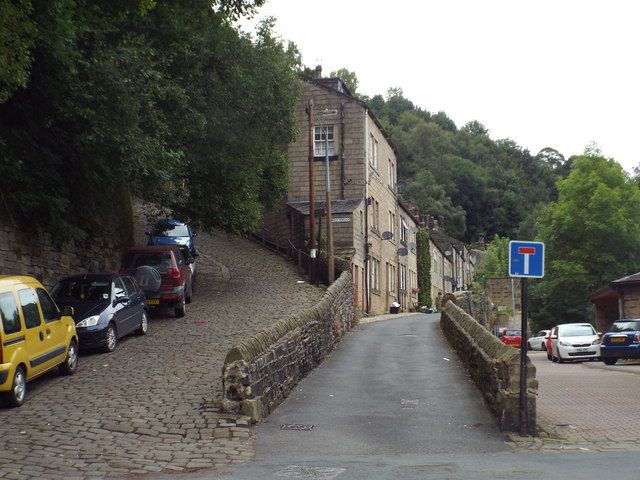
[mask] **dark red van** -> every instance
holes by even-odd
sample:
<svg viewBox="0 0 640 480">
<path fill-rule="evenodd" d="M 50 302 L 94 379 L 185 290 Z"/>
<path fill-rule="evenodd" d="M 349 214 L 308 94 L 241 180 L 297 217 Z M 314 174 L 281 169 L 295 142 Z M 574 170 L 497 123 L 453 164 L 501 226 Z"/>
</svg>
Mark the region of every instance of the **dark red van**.
<svg viewBox="0 0 640 480">
<path fill-rule="evenodd" d="M 186 304 L 191 302 L 193 293 L 192 271 L 177 245 L 164 245 L 162 246 L 150 246 L 130 248 L 125 255 L 121 266 L 120 273 L 133 276 L 145 292 L 146 303 L 149 308 L 156 308 L 162 306 L 167 306 L 174 309 L 176 318 L 185 316 Z"/>
</svg>

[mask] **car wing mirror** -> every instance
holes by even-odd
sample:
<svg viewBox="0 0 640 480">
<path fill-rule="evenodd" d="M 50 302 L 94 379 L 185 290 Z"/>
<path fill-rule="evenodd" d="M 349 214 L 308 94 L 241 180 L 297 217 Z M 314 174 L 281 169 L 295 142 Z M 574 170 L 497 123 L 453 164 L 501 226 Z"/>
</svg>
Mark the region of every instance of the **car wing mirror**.
<svg viewBox="0 0 640 480">
<path fill-rule="evenodd" d="M 62 307 L 60 314 L 62 316 L 69 316 L 73 317 L 75 312 L 73 307 L 69 306 Z"/>
<path fill-rule="evenodd" d="M 558 338 L 557 335 L 553 335 L 549 337 L 552 339 L 557 339 Z"/>
<path fill-rule="evenodd" d="M 119 297 L 114 300 L 114 305 L 116 305 L 122 303 L 128 303 L 129 301 L 129 297 L 125 296 L 123 297 Z"/>
</svg>

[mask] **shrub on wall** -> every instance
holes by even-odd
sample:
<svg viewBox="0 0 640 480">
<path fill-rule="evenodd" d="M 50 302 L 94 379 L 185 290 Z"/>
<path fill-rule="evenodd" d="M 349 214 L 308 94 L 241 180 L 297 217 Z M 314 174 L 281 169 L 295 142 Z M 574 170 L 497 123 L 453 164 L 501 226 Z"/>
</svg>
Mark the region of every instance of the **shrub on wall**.
<svg viewBox="0 0 640 480">
<path fill-rule="evenodd" d="M 418 298 L 419 306 L 432 307 L 431 290 L 431 261 L 428 232 L 424 229 L 420 229 L 416 235 L 417 253 L 418 287 L 419 289 Z"/>
</svg>

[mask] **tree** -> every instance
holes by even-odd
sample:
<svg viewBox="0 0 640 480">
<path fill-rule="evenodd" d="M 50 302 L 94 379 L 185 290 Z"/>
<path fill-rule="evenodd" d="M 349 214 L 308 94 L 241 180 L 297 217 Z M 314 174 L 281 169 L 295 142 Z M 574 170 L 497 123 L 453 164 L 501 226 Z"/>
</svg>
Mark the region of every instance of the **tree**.
<svg viewBox="0 0 640 480">
<path fill-rule="evenodd" d="M 508 277 L 509 247 L 510 238 L 506 237 L 500 237 L 496 235 L 487 247 L 485 255 L 480 266 L 475 273 L 474 282 L 483 286 L 488 278 L 501 277 Z"/>
<path fill-rule="evenodd" d="M 359 82 L 356 73 L 345 68 L 341 68 L 331 72 L 330 75 L 332 77 L 337 77 L 343 80 L 348 88 L 352 95 L 356 96 Z"/>
<path fill-rule="evenodd" d="M 426 230 L 420 229 L 416 234 L 417 256 L 417 276 L 419 292 L 418 295 L 418 301 L 420 306 L 432 307 L 431 288 L 431 254 L 429 236 Z"/>
<path fill-rule="evenodd" d="M 34 44 L 34 25 L 30 17 L 33 10 L 30 0 L 0 0 L 0 66 L 0 104 L 8 99 L 15 90 L 26 85 L 32 60 L 31 50 Z"/>
<path fill-rule="evenodd" d="M 256 226 L 264 209 L 274 205 L 286 189 L 289 168 L 281 147 L 293 138 L 299 53 L 293 44 L 286 45 L 273 36 L 271 19 L 262 23 L 254 39 L 233 28 L 231 19 L 252 12 L 263 0 L 205 0 L 166 2 L 147 0 L 117 0 L 109 3 L 92 0 L 60 0 L 43 3 L 30 14 L 34 35 L 29 81 L 24 89 L 17 89 L 0 108 L 0 205 L 17 223 L 45 228 L 61 239 L 78 238 L 100 231 L 102 220 L 118 210 L 117 198 L 127 191 L 171 210 L 185 220 L 207 229 L 216 226 L 232 231 L 246 231 Z"/>
<path fill-rule="evenodd" d="M 567 178 L 558 181 L 559 196 L 557 201 L 548 204 L 538 219 L 538 236 L 546 245 L 546 277 L 532 286 L 532 317 L 540 328 L 559 322 L 580 321 L 589 321 L 592 310 L 586 298 L 589 292 L 621 276 L 637 272 L 640 267 L 640 189 L 616 161 L 604 158 L 595 150 L 593 155 L 583 155 L 574 159 L 571 171 Z"/>
</svg>

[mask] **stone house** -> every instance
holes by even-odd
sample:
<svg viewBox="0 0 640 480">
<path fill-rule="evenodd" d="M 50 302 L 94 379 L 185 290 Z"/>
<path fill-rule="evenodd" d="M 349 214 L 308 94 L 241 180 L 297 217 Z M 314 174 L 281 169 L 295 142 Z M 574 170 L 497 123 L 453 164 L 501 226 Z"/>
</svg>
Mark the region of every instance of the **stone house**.
<svg viewBox="0 0 640 480">
<path fill-rule="evenodd" d="M 362 311 L 377 314 L 388 312 L 393 302 L 398 302 L 404 311 L 411 309 L 417 301 L 416 283 L 417 259 L 415 252 L 415 235 L 417 224 L 408 211 L 399 205 L 396 192 L 397 153 L 387 134 L 367 104 L 353 97 L 342 80 L 338 78 L 322 78 L 319 66 L 314 78 L 300 78 L 300 93 L 295 112 L 298 129 L 297 137 L 286 148 L 290 169 L 290 185 L 284 201 L 279 211 L 265 214 L 261 234 L 270 237 L 272 242 L 304 249 L 309 235 L 310 193 L 309 176 L 309 142 L 313 142 L 313 177 L 316 231 L 326 232 L 325 201 L 327 183 L 325 164 L 328 156 L 330 192 L 335 255 L 350 259 L 357 305 Z M 309 103 L 310 99 L 313 103 L 313 129 L 310 133 Z"/>
<path fill-rule="evenodd" d="M 596 328 L 598 332 L 606 332 L 614 321 L 618 319 L 629 318 L 640 318 L 640 272 L 626 276 L 613 281 L 588 295 L 588 300 L 594 304 L 596 315 Z"/>
<path fill-rule="evenodd" d="M 463 242 L 447 235 L 439 230 L 431 229 L 427 229 L 431 242 L 436 247 L 431 249 L 432 255 L 432 297 L 434 300 L 439 292 L 450 293 L 455 291 L 466 290 L 470 288 L 475 272 L 475 257 Z M 434 288 L 437 289 L 434 293 Z"/>
</svg>

